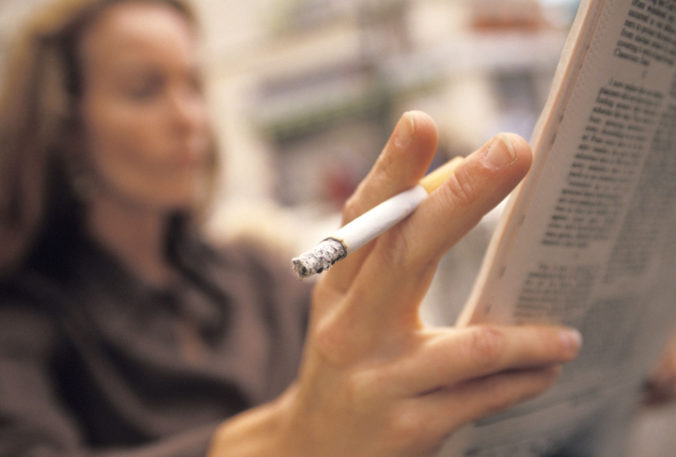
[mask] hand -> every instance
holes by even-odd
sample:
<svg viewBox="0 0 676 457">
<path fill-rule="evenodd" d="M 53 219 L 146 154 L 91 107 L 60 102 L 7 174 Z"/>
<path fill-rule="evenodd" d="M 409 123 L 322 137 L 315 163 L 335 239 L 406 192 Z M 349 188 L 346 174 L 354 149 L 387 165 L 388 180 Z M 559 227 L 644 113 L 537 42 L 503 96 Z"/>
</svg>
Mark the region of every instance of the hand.
<svg viewBox="0 0 676 457">
<path fill-rule="evenodd" d="M 555 380 L 557 365 L 577 355 L 579 336 L 555 328 L 477 326 L 468 328 L 424 329 L 418 317 L 418 307 L 432 278 L 438 259 L 517 184 L 529 168 L 531 155 L 527 142 L 511 134 L 494 139 L 465 160 L 452 177 L 423 203 L 409 219 L 338 264 L 322 277 L 315 290 L 312 322 L 303 368 L 292 395 L 291 428 L 298 428 L 300 434 L 289 455 L 358 456 L 432 455 L 445 437 L 462 424 L 541 392 Z M 432 120 L 422 113 L 406 113 L 371 172 L 344 208 L 345 223 L 383 200 L 414 185 L 423 176 L 436 150 L 437 132 Z"/>
<path fill-rule="evenodd" d="M 296 383 L 275 403 L 249 415 L 250 431 L 263 432 L 271 448 L 263 451 L 264 443 L 250 453 L 230 453 L 226 455 L 281 455 L 299 457 L 419 456 L 434 455 L 445 438 L 462 425 L 542 392 L 555 380 L 559 365 L 576 357 L 580 343 L 579 333 L 558 327 L 475 326 L 463 328 L 423 328 L 417 310 L 432 278 L 438 260 L 521 180 L 531 164 L 531 153 L 526 141 L 514 135 L 501 135 L 492 140 L 468 157 L 445 183 L 431 194 L 408 219 L 334 266 L 320 280 L 314 290 L 312 314 L 302 367 Z M 426 171 L 437 147 L 437 131 L 432 119 L 420 112 L 404 114 L 375 165 L 343 209 L 345 223 L 387 198 L 416 184 Z"/>
</svg>

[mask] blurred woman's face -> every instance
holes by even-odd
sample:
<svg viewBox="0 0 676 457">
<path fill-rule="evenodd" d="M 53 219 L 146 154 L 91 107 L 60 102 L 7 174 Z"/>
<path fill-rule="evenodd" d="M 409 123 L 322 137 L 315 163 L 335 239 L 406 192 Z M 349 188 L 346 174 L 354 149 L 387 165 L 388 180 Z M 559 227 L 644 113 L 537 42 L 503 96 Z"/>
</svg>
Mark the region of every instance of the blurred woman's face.
<svg viewBox="0 0 676 457">
<path fill-rule="evenodd" d="M 80 47 L 84 85 L 81 109 L 86 151 L 101 191 L 137 205 L 161 212 L 189 208 L 202 198 L 206 187 L 206 176 L 210 138 L 207 109 L 202 90 L 194 32 L 187 20 L 178 12 L 165 5 L 149 2 L 123 2 L 108 8 L 85 32 Z"/>
</svg>

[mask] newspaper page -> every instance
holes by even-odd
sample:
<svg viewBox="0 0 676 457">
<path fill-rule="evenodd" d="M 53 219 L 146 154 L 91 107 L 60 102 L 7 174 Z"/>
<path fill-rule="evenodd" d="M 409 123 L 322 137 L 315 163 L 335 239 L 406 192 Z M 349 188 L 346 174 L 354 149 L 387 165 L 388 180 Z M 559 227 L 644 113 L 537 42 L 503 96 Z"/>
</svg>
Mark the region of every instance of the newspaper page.
<svg viewBox="0 0 676 457">
<path fill-rule="evenodd" d="M 538 122 L 531 143 L 536 157 L 530 174 L 512 196 L 493 237 L 470 298 L 458 321 L 459 326 L 479 322 L 523 323 L 528 322 L 561 322 L 579 328 L 585 340 L 579 359 L 566 366 L 558 383 L 544 395 L 497 415 L 482 420 L 454 435 L 441 452 L 441 457 L 530 457 L 555 455 L 563 449 L 571 450 L 565 455 L 622 456 L 624 426 L 635 407 L 643 382 L 656 360 L 674 318 L 676 295 L 676 84 L 674 65 L 676 58 L 676 0 L 583 0 L 566 44 L 545 109 Z"/>
</svg>

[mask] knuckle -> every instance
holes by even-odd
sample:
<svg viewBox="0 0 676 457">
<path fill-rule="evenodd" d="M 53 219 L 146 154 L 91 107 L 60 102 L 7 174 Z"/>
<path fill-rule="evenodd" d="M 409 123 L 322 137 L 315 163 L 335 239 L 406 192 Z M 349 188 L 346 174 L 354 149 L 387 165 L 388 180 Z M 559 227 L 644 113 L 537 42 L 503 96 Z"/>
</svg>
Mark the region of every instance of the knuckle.
<svg viewBox="0 0 676 457">
<path fill-rule="evenodd" d="M 410 255 L 410 246 L 411 242 L 405 234 L 401 230 L 396 229 L 389 231 L 385 236 L 381 236 L 378 240 L 378 248 L 377 252 L 382 264 L 396 266 L 405 264 Z"/>
<path fill-rule="evenodd" d="M 401 227 L 395 227 L 386 234 L 378 239 L 378 248 L 372 252 L 378 257 L 378 261 L 380 265 L 385 265 L 389 268 L 396 268 L 401 271 L 406 271 L 409 278 L 416 278 L 418 285 L 428 284 L 434 274 L 439 258 L 438 253 L 428 253 L 415 248 L 416 244 L 414 238 L 414 233 Z"/>
<path fill-rule="evenodd" d="M 384 153 L 379 156 L 379 157 L 374 168 L 375 172 L 374 174 L 376 179 L 377 179 L 381 182 L 396 182 L 398 173 L 397 172 L 397 164 L 391 155 L 392 154 Z"/>
<path fill-rule="evenodd" d="M 398 182 L 396 165 L 393 159 L 387 154 L 381 154 L 377 160 L 375 166 L 358 186 L 354 193 L 348 198 L 343 206 L 342 213 L 343 221 L 347 222 L 357 217 L 376 204 L 388 197 L 388 195 L 382 195 L 380 199 L 376 198 L 381 193 L 380 189 L 388 189 L 392 183 Z M 374 193 L 374 189 L 380 190 Z"/>
<path fill-rule="evenodd" d="M 457 207 L 465 207 L 470 206 L 478 199 L 478 185 L 474 175 L 468 168 L 461 166 L 450 176 L 444 189 L 444 194 L 450 206 Z"/>
<path fill-rule="evenodd" d="M 312 343 L 317 352 L 326 360 L 335 365 L 344 365 L 348 362 L 350 355 L 348 348 L 350 345 L 346 344 L 348 336 L 346 329 L 341 325 L 332 319 L 326 319 L 316 324 L 312 330 Z"/>
<path fill-rule="evenodd" d="M 308 350 L 333 366 L 346 368 L 361 360 L 373 348 L 375 337 L 374 332 L 368 332 L 363 326 L 359 325 L 359 310 L 357 306 L 339 306 L 334 309 L 328 310 L 324 315 L 312 317 L 308 334 Z"/>
<path fill-rule="evenodd" d="M 478 326 L 473 328 L 470 341 L 470 348 L 471 356 L 480 363 L 480 365 L 486 369 L 491 369 L 499 367 L 505 345 L 505 336 L 503 332 L 496 328 L 491 326 Z"/>
</svg>

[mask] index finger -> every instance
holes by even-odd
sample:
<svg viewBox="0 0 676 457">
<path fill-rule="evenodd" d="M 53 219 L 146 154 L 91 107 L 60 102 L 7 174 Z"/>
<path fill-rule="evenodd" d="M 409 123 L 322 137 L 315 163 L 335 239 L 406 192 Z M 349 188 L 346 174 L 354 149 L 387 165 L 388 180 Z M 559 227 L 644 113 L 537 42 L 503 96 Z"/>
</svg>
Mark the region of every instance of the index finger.
<svg viewBox="0 0 676 457">
<path fill-rule="evenodd" d="M 425 173 L 436 152 L 438 137 L 436 125 L 427 114 L 417 111 L 410 111 L 403 114 L 394 131 L 373 167 L 343 207 L 343 224 L 348 222 L 390 197 L 415 185 Z M 357 274 L 374 243 L 370 243 L 333 266 L 321 280 L 340 290 L 345 290 Z"/>
</svg>

